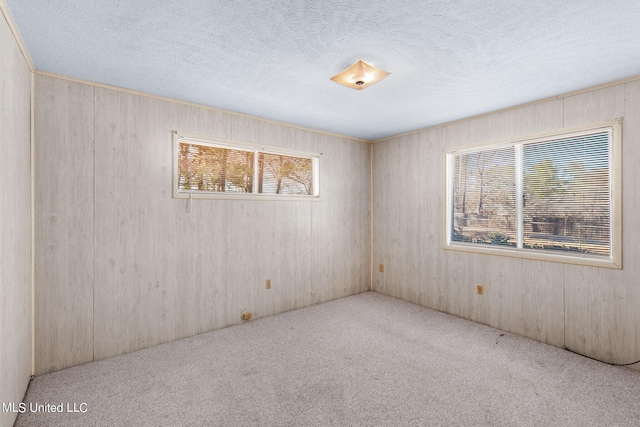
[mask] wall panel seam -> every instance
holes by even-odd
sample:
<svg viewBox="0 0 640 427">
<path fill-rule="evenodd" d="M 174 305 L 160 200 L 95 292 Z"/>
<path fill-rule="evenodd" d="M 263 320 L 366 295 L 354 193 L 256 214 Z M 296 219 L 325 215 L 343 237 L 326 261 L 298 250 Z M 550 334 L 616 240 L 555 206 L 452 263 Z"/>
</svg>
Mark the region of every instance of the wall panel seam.
<svg viewBox="0 0 640 427">
<path fill-rule="evenodd" d="M 31 204 L 30 208 L 31 222 L 31 245 L 30 252 L 31 256 L 30 287 L 31 296 L 30 300 L 31 306 L 31 349 L 30 354 L 31 372 L 31 376 L 35 375 L 35 318 L 35 74 L 31 72 L 30 93 L 30 169 L 30 190 Z"/>
<path fill-rule="evenodd" d="M 565 274 L 567 266 L 563 264 L 562 271 L 562 283 L 563 305 L 563 319 L 562 338 L 563 348 L 566 348 L 566 340 L 567 332 L 566 328 L 567 322 L 567 316 L 566 293 L 566 287 Z"/>
<path fill-rule="evenodd" d="M 93 96 L 93 115 L 92 119 L 93 123 L 92 132 L 93 133 L 92 138 L 93 179 L 92 204 L 92 272 L 91 283 L 92 305 L 92 316 L 91 320 L 92 324 L 92 360 L 95 361 L 95 348 L 96 344 L 95 339 L 95 319 L 96 315 L 95 310 L 95 285 L 96 245 L 96 231 L 95 227 L 96 221 L 96 125 L 97 95 L 96 88 L 92 86 Z"/>
<path fill-rule="evenodd" d="M 370 291 L 373 291 L 374 261 L 374 233 L 373 235 L 374 228 L 373 224 L 374 216 L 374 197 L 373 180 L 374 154 L 373 152 L 374 148 L 372 143 L 369 148 L 370 148 L 370 175 L 369 179 L 370 189 L 370 201 L 369 205 L 370 213 L 369 229 L 370 237 L 370 264 L 369 268 L 370 276 L 370 282 L 369 287 Z"/>
</svg>

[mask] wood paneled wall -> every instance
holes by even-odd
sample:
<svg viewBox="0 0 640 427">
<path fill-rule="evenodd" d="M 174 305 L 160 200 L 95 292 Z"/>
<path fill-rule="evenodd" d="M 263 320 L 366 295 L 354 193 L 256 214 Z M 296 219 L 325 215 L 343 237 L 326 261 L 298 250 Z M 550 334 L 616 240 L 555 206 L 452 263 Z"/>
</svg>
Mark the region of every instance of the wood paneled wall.
<svg viewBox="0 0 640 427">
<path fill-rule="evenodd" d="M 0 203 L 0 402 L 17 404 L 22 401 L 30 379 L 31 365 L 31 170 L 30 148 L 31 134 L 31 73 L 8 24 L 0 10 Z M 12 426 L 15 420 L 17 413 L 0 411 L 0 426 Z"/>
<path fill-rule="evenodd" d="M 640 175 L 636 166 L 640 159 L 640 82 L 636 80 L 604 88 L 430 129 L 373 144 L 373 182 L 374 290 L 557 346 L 564 347 L 611 363 L 629 363 L 640 359 L 640 287 L 637 282 L 640 272 L 639 216 L 640 202 Z M 610 120 L 623 117 L 623 270 L 615 270 L 444 250 L 445 174 L 444 156 L 447 150 Z M 476 295 L 477 284 L 484 284 L 484 295 Z M 378 271 L 378 264 L 385 264 L 384 274 Z"/>
<path fill-rule="evenodd" d="M 242 322 L 243 311 L 262 317 L 365 291 L 370 287 L 370 144 L 256 119 L 38 74 L 36 78 L 35 146 L 37 161 L 36 192 L 36 373 L 44 373 L 93 360 L 97 360 Z M 172 134 L 173 130 L 321 153 L 321 201 L 186 200 L 172 198 Z M 272 289 L 265 289 L 265 279 L 271 279 Z"/>
<path fill-rule="evenodd" d="M 35 358 L 37 365 L 36 374 L 88 362 L 93 358 L 93 276 L 94 224 L 93 191 L 94 186 L 93 87 L 77 85 L 64 81 L 55 81 L 35 78 L 35 94 L 41 93 L 35 99 L 34 201 L 35 205 L 34 255 L 35 259 Z"/>
</svg>

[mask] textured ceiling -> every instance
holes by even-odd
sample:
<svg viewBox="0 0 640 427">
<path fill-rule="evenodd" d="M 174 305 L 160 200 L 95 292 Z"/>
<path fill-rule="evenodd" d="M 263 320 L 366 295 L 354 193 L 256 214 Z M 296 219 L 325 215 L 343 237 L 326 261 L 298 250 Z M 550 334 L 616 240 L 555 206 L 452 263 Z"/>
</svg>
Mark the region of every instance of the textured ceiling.
<svg viewBox="0 0 640 427">
<path fill-rule="evenodd" d="M 236 1 L 201 0 L 6 0 L 36 69 L 155 94 L 369 140 L 376 139 L 640 74 L 640 0 L 447 0 L 332 0 L 312 1 L 258 0 Z M 360 58 L 393 74 L 364 91 L 356 91 L 331 82 L 329 78 Z"/>
</svg>

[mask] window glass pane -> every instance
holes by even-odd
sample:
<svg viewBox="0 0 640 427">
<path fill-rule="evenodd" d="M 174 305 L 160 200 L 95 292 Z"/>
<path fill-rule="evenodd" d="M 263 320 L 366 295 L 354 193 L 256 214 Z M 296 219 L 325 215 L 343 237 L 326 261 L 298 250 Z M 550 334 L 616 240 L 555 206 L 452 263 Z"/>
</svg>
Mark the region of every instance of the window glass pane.
<svg viewBox="0 0 640 427">
<path fill-rule="evenodd" d="M 453 208 L 453 229 L 451 235 L 452 241 L 477 243 L 508 246 L 516 246 L 516 213 L 515 192 L 515 150 L 513 146 L 505 148 L 458 154 L 454 156 L 452 176 L 453 190 L 452 198 Z"/>
<path fill-rule="evenodd" d="M 236 193 L 251 193 L 253 184 L 253 171 L 254 153 L 250 151 L 238 150 L 192 143 L 182 142 L 179 145 L 178 172 L 178 190 Z"/>
<path fill-rule="evenodd" d="M 259 153 L 258 176 L 258 193 L 269 194 L 302 195 L 313 195 L 313 164 L 312 159 L 277 154 Z"/>
<path fill-rule="evenodd" d="M 532 248 L 608 255 L 610 251 L 610 218 L 609 145 L 609 132 L 601 132 L 583 136 L 560 139 L 548 142 L 527 144 L 523 148 L 523 173 L 524 177 L 523 190 L 523 244 L 525 248 Z"/>
</svg>

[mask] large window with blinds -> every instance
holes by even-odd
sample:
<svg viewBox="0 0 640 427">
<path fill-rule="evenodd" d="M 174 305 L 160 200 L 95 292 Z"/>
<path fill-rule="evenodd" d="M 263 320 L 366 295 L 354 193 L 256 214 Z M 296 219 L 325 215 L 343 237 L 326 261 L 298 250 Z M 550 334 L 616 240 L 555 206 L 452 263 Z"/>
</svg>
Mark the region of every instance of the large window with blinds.
<svg viewBox="0 0 640 427">
<path fill-rule="evenodd" d="M 620 155 L 620 121 L 571 132 L 447 152 L 447 181 L 446 248 L 507 255 L 571 263 L 598 265 L 613 268 L 621 268 Z"/>
<path fill-rule="evenodd" d="M 174 166 L 174 197 L 181 198 L 251 198 L 306 199 L 319 197 L 319 154 L 307 153 L 224 140 L 209 140 L 205 138 L 175 133 L 174 138 L 175 161 Z"/>
</svg>

